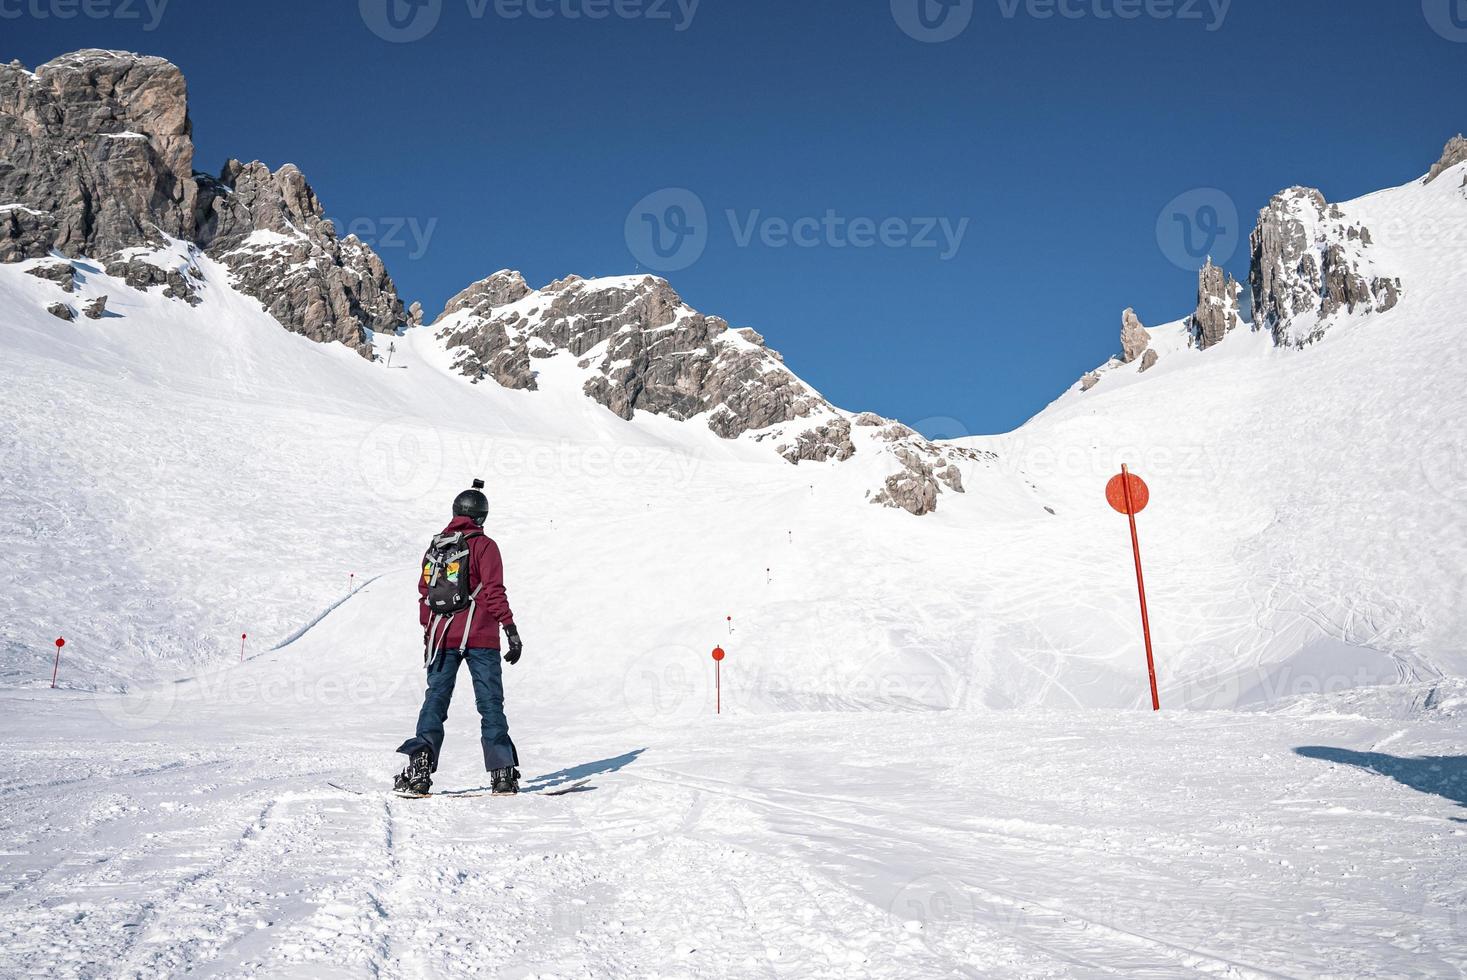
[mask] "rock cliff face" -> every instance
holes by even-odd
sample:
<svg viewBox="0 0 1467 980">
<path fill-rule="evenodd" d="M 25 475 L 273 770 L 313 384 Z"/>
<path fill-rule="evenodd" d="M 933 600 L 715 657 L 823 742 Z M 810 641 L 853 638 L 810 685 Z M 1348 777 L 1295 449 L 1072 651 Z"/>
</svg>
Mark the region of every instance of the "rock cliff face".
<svg viewBox="0 0 1467 980">
<path fill-rule="evenodd" d="M 289 165 L 273 175 L 261 164 L 228 163 L 218 180 L 196 174 L 186 84 L 180 69 L 163 59 L 113 51 L 85 50 L 59 57 L 30 73 L 18 63 L 0 67 L 0 261 L 13 262 L 52 254 L 94 260 L 136 289 L 162 287 L 168 297 L 194 303 L 202 273 L 170 241 L 203 248 L 230 268 L 236 288 L 258 299 L 284 327 L 320 341 L 339 340 L 367 355 L 371 331 L 396 331 L 408 320 L 380 258 L 353 237 L 340 242 L 302 175 Z"/>
<path fill-rule="evenodd" d="M 682 420 L 699 420 L 720 437 L 766 444 L 791 464 L 843 462 L 861 453 L 874 454 L 888 462 L 892 474 L 873 495 L 874 501 L 922 515 L 935 509 L 941 492 L 964 492 L 957 460 L 972 458 L 963 451 L 931 443 L 909 428 L 874 415 L 848 416 L 794 375 L 754 329 L 732 329 L 725 320 L 692 310 L 666 281 L 651 275 L 588 280 L 573 275 L 533 291 L 518 272 L 504 270 L 472 285 L 453 298 L 431 328 L 452 355 L 454 367 L 475 382 L 490 381 L 511 389 L 539 390 L 542 370 L 550 359 L 563 359 L 582 393 L 627 420 L 640 411 Z"/>
<path fill-rule="evenodd" d="M 1150 336 L 1133 309 L 1127 308 L 1122 315 L 1121 341 L 1124 363 L 1131 363 L 1142 357 L 1150 345 Z"/>
<path fill-rule="evenodd" d="M 235 288 L 259 300 L 277 320 L 292 330 L 320 342 L 339 341 L 368 355 L 372 332 L 394 333 L 405 327 L 409 317 L 379 256 L 354 236 L 339 240 L 316 195 L 298 168 L 288 164 L 272 174 L 264 164 L 229 161 L 218 179 L 200 180 L 198 240 L 210 255 L 230 267 Z"/>
<path fill-rule="evenodd" d="M 1192 344 L 1203 351 L 1212 347 L 1243 323 L 1240 311 L 1241 285 L 1223 269 L 1213 265 L 1210 259 L 1199 273 L 1197 305 L 1189 323 Z"/>
<path fill-rule="evenodd" d="M 0 203 L 25 206 L 9 210 L 9 222 L 0 222 L 0 255 L 8 261 L 46 256 L 53 249 L 71 257 L 103 257 L 135 244 L 162 243 L 163 234 L 184 240 L 192 237 L 197 190 L 193 180 L 193 150 L 185 81 L 179 69 L 162 59 L 88 49 L 57 58 L 31 74 L 17 62 L 0 68 Z"/>
<path fill-rule="evenodd" d="M 1433 166 L 1425 179 L 1424 183 L 1429 184 L 1435 181 L 1446 171 L 1467 161 L 1467 137 L 1459 135 L 1448 142 L 1439 161 Z M 1464 176 L 1463 186 L 1467 186 L 1467 176 Z"/>
<path fill-rule="evenodd" d="M 1372 237 L 1368 228 L 1348 220 L 1337 205 L 1330 205 L 1318 190 L 1296 187 L 1275 196 L 1263 212 L 1250 240 L 1252 256 L 1250 279 L 1255 329 L 1270 331 L 1278 345 L 1301 347 L 1321 339 L 1339 315 L 1388 311 L 1398 303 L 1402 288 L 1401 280 L 1376 267 L 1370 252 Z"/>
<path fill-rule="evenodd" d="M 520 274 L 505 271 L 472 286 L 452 299 L 435 325 L 442 340 L 459 351 L 456 368 L 474 378 L 490 378 L 507 388 L 537 388 L 534 359 L 565 351 L 579 359 L 586 394 L 625 419 L 639 410 L 683 420 L 706 414 L 709 428 L 728 439 L 748 431 L 833 413 L 832 406 L 785 368 L 779 355 L 765 347 L 762 337 L 751 331 L 733 331 L 723 319 L 703 315 L 687 306 L 665 280 L 648 276 L 587 281 L 573 275 L 531 293 Z M 820 458 L 826 438 L 811 438 L 808 458 Z"/>
</svg>

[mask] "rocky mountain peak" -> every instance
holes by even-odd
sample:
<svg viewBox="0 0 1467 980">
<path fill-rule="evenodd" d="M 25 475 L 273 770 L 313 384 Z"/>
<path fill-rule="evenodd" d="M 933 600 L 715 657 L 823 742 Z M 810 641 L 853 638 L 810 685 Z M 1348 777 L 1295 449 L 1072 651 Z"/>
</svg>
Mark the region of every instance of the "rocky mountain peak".
<svg viewBox="0 0 1467 980">
<path fill-rule="evenodd" d="M 440 319 L 462 311 L 486 318 L 493 309 L 518 301 L 531 291 L 522 274 L 511 270 L 502 270 L 471 285 L 449 300 Z"/>
<path fill-rule="evenodd" d="M 570 376 L 583 394 L 628 421 L 641 412 L 703 423 L 719 437 L 765 444 L 790 464 L 842 462 L 863 451 L 880 457 L 888 463 L 888 474 L 871 494 L 872 501 L 920 515 L 936 509 L 940 494 L 964 492 L 958 462 L 979 458 L 970 451 L 933 444 L 902 424 L 870 414 L 852 416 L 838 409 L 790 371 L 755 329 L 733 328 L 720 317 L 705 315 L 690 307 L 666 280 L 650 275 L 587 279 L 572 275 L 535 290 L 517 272 L 502 270 L 455 295 L 433 326 L 437 337 L 452 353 L 456 369 L 475 382 L 490 381 L 512 389 L 539 390 L 543 365 L 556 358 L 565 362 L 557 377 Z"/>
<path fill-rule="evenodd" d="M 1370 251 L 1374 241 L 1368 228 L 1351 220 L 1316 189 L 1295 187 L 1276 195 L 1261 212 L 1259 222 L 1250 239 L 1254 328 L 1271 332 L 1277 345 L 1302 346 L 1320 340 L 1339 316 L 1388 311 L 1397 304 L 1402 288 L 1400 280 L 1377 268 Z"/>
<path fill-rule="evenodd" d="M 192 178 L 193 150 L 185 79 L 177 67 L 162 59 L 91 49 L 59 57 L 31 72 L 16 64 L 0 66 L 0 203 L 25 205 L 29 212 L 0 224 L 0 260 L 11 261 L 45 256 L 54 250 L 70 256 L 104 257 L 132 244 L 162 244 L 162 234 L 188 240 L 193 235 L 196 188 Z"/>
<path fill-rule="evenodd" d="M 167 60 L 124 52 L 89 49 L 64 55 L 30 72 L 16 62 L 0 68 L 0 262 L 44 257 L 55 251 L 75 259 L 90 258 L 137 290 L 163 286 L 168 297 L 194 302 L 202 273 L 188 250 L 203 249 L 229 267 L 235 287 L 259 300 L 284 327 L 319 341 L 341 341 L 370 356 L 372 331 L 397 331 L 408 319 L 380 257 L 353 237 L 340 242 L 303 174 L 290 164 L 273 173 L 264 164 L 230 161 L 217 179 L 196 174 L 186 82 L 181 71 Z"/>
<path fill-rule="evenodd" d="M 1433 182 L 1445 172 L 1467 161 L 1467 138 L 1462 135 L 1457 135 L 1448 142 L 1439 161 L 1433 165 L 1424 183 L 1429 184 Z M 1464 184 L 1467 184 L 1467 177 L 1464 177 Z"/>
<path fill-rule="evenodd" d="M 1191 343 L 1199 349 L 1206 350 L 1219 342 L 1243 322 L 1240 310 L 1241 285 L 1221 267 L 1215 266 L 1209 258 L 1200 272 L 1196 308 L 1189 322 Z"/>
</svg>

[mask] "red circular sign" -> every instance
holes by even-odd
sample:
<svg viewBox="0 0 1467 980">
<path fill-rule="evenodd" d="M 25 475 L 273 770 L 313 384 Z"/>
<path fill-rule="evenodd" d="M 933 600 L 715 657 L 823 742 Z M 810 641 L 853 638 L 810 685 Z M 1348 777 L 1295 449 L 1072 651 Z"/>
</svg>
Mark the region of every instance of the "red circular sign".
<svg viewBox="0 0 1467 980">
<path fill-rule="evenodd" d="M 55 645 L 59 648 L 63 647 L 65 644 L 64 638 L 57 638 L 55 641 Z"/>
<path fill-rule="evenodd" d="M 712 656 L 715 661 L 722 661 L 726 655 L 724 650 L 720 647 L 716 647 L 712 652 Z"/>
<path fill-rule="evenodd" d="M 1134 473 L 1116 475 L 1108 484 L 1106 490 L 1106 498 L 1111 507 L 1122 514 L 1139 513 L 1145 509 L 1149 502 L 1149 489 L 1146 483 Z M 1129 484 L 1131 507 L 1129 511 L 1127 505 L 1127 480 Z"/>
</svg>

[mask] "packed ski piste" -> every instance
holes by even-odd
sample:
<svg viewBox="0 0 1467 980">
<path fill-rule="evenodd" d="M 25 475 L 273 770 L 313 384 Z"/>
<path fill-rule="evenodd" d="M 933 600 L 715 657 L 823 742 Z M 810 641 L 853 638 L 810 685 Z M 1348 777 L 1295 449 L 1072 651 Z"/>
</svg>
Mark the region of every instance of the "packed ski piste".
<svg viewBox="0 0 1467 980">
<path fill-rule="evenodd" d="M 694 311 L 654 275 L 560 280 L 537 289 L 505 270 L 466 290 L 436 324 L 369 331 L 360 345 L 282 327 L 289 301 L 256 294 L 367 261 L 319 228 L 299 171 L 233 165 L 214 192 L 220 247 L 200 229 L 33 255 L 0 264 L 0 345 L 7 409 L 0 417 L 0 764 L 0 976 L 1359 977 L 1457 976 L 1467 969 L 1467 482 L 1466 247 L 1460 237 L 1415 235 L 1423 223 L 1467 224 L 1467 142 L 1426 177 L 1340 205 L 1289 191 L 1264 213 L 1378 286 L 1370 301 L 1260 329 L 1243 319 L 1128 326 L 1127 348 L 1011 434 L 930 441 L 894 421 L 830 406 L 754 335 Z M 682 356 L 724 381 L 706 405 L 656 388 L 692 374 L 625 373 Z M 90 85 L 119 52 L 83 52 L 34 73 Z M 0 210 L 14 236 L 47 228 L 28 205 Z M 760 426 L 736 413 L 751 404 L 806 411 Z M 161 62 L 142 60 L 109 79 L 170 78 Z M 624 381 L 652 408 L 616 409 Z"/>
</svg>

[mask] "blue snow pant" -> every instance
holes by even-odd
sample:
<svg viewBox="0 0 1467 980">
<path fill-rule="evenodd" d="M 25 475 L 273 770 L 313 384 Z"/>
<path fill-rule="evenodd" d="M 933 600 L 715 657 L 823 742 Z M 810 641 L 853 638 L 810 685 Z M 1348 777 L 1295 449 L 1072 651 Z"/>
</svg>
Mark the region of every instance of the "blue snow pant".
<svg viewBox="0 0 1467 980">
<path fill-rule="evenodd" d="M 427 672 L 427 688 L 417 724 L 417 734 L 402 745 L 397 751 L 410 756 L 425 747 L 431 751 L 433 772 L 437 770 L 439 757 L 445 735 L 444 727 L 460 664 L 467 660 L 481 722 L 481 740 L 486 772 L 518 765 L 517 751 L 510 737 L 503 705 L 504 696 L 500 650 L 470 647 L 461 655 L 457 649 L 442 651 Z"/>
</svg>

